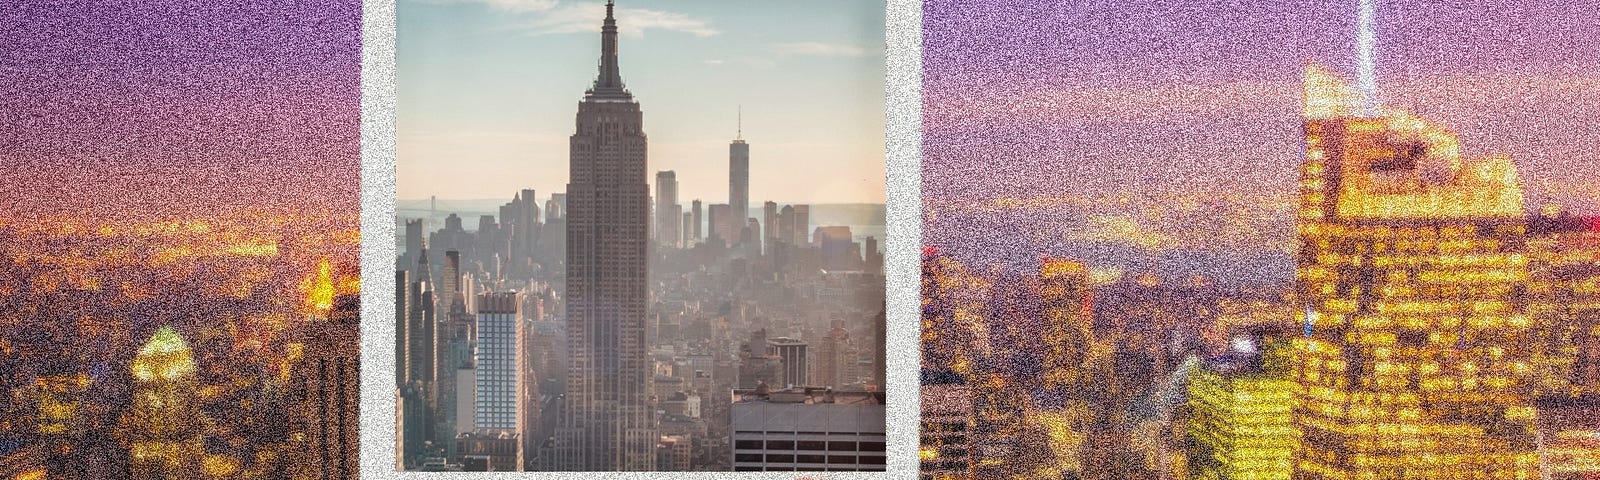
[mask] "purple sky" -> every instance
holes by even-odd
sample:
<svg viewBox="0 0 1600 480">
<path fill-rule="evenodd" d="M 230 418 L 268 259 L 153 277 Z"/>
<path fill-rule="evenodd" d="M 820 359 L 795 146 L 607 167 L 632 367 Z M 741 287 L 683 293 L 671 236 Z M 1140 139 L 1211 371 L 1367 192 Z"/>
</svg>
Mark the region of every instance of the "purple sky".
<svg viewBox="0 0 1600 480">
<path fill-rule="evenodd" d="M 360 2 L 307 0 L 115 0 L 83 1 L 4 2 L 0 10 L 0 138 L 0 215 L 77 213 L 98 205 L 89 215 L 192 215 L 242 206 L 319 206 L 352 213 L 359 207 Z"/>
<path fill-rule="evenodd" d="M 1300 72 L 1307 60 L 1321 63 L 1354 80 L 1356 1 L 1222 2 L 1155 0 L 1151 2 L 995 0 L 928 0 L 924 8 L 924 199 L 930 203 L 1003 197 L 1096 196 L 1122 191 L 1290 196 L 1302 149 L 1299 130 Z M 1530 203 L 1559 201 L 1586 213 L 1600 213 L 1600 156 L 1593 141 L 1600 133 L 1600 42 L 1600 5 L 1594 1 L 1490 0 L 1463 9 L 1448 2 L 1401 2 L 1378 0 L 1378 82 L 1385 104 L 1404 107 L 1459 133 L 1468 157 L 1509 153 L 1520 168 Z"/>
</svg>

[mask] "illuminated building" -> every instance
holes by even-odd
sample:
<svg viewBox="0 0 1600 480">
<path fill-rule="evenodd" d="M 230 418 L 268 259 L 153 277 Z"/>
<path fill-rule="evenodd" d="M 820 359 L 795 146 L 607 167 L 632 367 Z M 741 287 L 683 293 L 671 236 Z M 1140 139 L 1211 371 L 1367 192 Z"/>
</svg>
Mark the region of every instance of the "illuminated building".
<svg viewBox="0 0 1600 480">
<path fill-rule="evenodd" d="M 303 327 L 302 337 L 304 356 L 293 367 L 291 390 L 297 395 L 295 435 L 295 448 L 302 453 L 294 465 L 296 479 L 351 480 L 359 477 L 360 386 L 359 363 L 360 359 L 359 294 L 346 294 L 336 298 L 334 308 L 328 317 L 309 319 Z"/>
<path fill-rule="evenodd" d="M 607 3 L 601 38 L 602 52 L 598 76 L 578 107 L 576 132 L 571 138 L 566 267 L 567 302 L 566 309 L 569 361 L 565 402 L 557 427 L 553 469 L 563 471 L 655 471 L 657 431 L 649 393 L 650 368 L 646 356 L 646 323 L 648 292 L 648 258 L 649 191 L 646 154 L 647 142 L 640 105 L 625 87 L 619 72 L 617 28 L 613 4 Z"/>
<path fill-rule="evenodd" d="M 733 390 L 730 410 L 734 471 L 885 471 L 886 432 L 884 395 L 877 392 L 837 392 L 830 389 L 798 388 L 790 390 Z"/>
<path fill-rule="evenodd" d="M 1538 425 L 1540 478 L 1548 480 L 1588 480 L 1600 478 L 1600 394 L 1585 394 L 1580 396 L 1556 395 L 1540 398 L 1537 403 L 1539 412 Z"/>
<path fill-rule="evenodd" d="M 1557 213 L 1531 218 L 1530 223 L 1529 252 L 1532 269 L 1528 293 L 1534 300 L 1530 306 L 1530 314 L 1536 319 L 1540 348 L 1550 359 L 1551 366 L 1546 388 L 1554 394 L 1580 395 L 1587 393 L 1600 393 L 1600 226 L 1600 222 Z"/>
<path fill-rule="evenodd" d="M 973 413 L 973 401 L 970 388 L 959 383 L 933 383 L 925 374 L 921 391 L 920 473 L 923 480 L 955 480 L 972 478 L 974 474 L 973 440 L 970 434 L 974 422 Z M 944 376 L 948 380 L 960 380 L 949 376 Z"/>
<path fill-rule="evenodd" d="M 1185 431 L 1189 445 L 1187 462 L 1190 478 L 1195 480 L 1272 479 L 1291 479 L 1294 452 L 1299 442 L 1291 417 L 1296 386 L 1289 376 L 1289 350 L 1282 339 L 1266 340 L 1242 336 L 1237 338 L 1235 348 L 1220 356 L 1208 359 L 1190 374 L 1187 388 L 1190 413 Z"/>
<path fill-rule="evenodd" d="M 1296 456 L 1295 478 L 1450 478 L 1462 471 L 1475 472 L 1476 478 L 1524 478 L 1537 474 L 1532 399 L 1543 356 L 1533 339 L 1533 322 L 1520 296 L 1530 276 L 1522 193 L 1513 164 L 1503 157 L 1468 163 L 1454 134 L 1402 111 L 1360 116 L 1361 98 L 1341 80 L 1316 66 L 1305 70 L 1304 134 L 1307 149 L 1300 176 L 1296 297 L 1305 333 L 1294 340 L 1297 361 L 1294 374 L 1300 393 L 1293 417 L 1305 447 Z"/>
<path fill-rule="evenodd" d="M 171 327 L 160 327 L 139 351 L 131 364 L 134 396 L 128 411 L 122 417 L 120 431 L 130 451 L 129 478 L 177 478 L 192 476 L 202 457 L 202 434 L 208 420 L 203 417 L 195 397 L 198 391 L 197 368 L 187 342 Z"/>
</svg>

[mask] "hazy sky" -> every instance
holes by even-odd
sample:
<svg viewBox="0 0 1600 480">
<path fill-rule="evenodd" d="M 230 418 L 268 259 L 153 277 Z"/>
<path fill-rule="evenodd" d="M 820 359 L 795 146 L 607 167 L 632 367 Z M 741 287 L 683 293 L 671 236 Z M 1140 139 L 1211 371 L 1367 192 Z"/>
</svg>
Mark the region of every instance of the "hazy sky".
<svg viewBox="0 0 1600 480">
<path fill-rule="evenodd" d="M 728 143 L 735 138 L 739 105 L 743 105 L 743 138 L 751 144 L 751 199 L 787 202 L 882 202 L 884 195 L 883 79 L 884 9 L 882 2 L 847 0 L 789 2 L 621 0 L 617 6 L 621 76 L 641 104 L 649 147 L 649 171 L 676 170 L 682 203 L 698 198 L 714 204 L 727 201 Z M 577 104 L 596 76 L 604 2 L 553 0 L 399 0 L 397 16 L 399 198 L 509 198 L 520 188 L 535 188 L 540 198 L 564 190 L 568 175 L 568 140 L 574 129 Z"/>
<path fill-rule="evenodd" d="M 1300 71 L 1307 61 L 1317 61 L 1354 80 L 1356 1 L 1218 2 L 1159 0 L 1134 4 L 1101 0 L 930 0 L 925 4 L 924 85 L 925 118 L 924 197 L 932 202 L 957 199 L 1067 195 L 1115 195 L 1120 191 L 1291 196 L 1303 149 L 1299 123 Z M 1456 2 L 1403 2 L 1378 0 L 1378 83 L 1384 103 L 1407 108 L 1460 134 L 1467 156 L 1508 153 L 1518 166 L 1532 205 L 1558 200 L 1587 213 L 1600 213 L 1600 156 L 1594 141 L 1600 129 L 1600 41 L 1600 21 L 1594 1 L 1490 0 L 1459 7 Z"/>
<path fill-rule="evenodd" d="M 0 2 L 0 113 L 0 214 L 124 217 L 191 215 L 236 207 L 316 205 L 353 213 L 359 206 L 360 1 L 295 0 L 264 2 L 237 0 L 87 1 Z"/>
</svg>

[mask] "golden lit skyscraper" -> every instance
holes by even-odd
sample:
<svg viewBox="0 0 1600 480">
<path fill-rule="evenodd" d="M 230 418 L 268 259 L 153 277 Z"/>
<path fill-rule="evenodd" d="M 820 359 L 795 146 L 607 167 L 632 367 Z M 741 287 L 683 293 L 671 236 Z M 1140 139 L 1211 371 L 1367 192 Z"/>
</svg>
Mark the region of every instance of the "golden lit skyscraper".
<svg viewBox="0 0 1600 480">
<path fill-rule="evenodd" d="M 134 398 L 130 409 L 122 418 L 121 433 L 130 449 L 129 474 L 131 478 L 179 478 L 195 474 L 195 466 L 201 462 L 202 439 L 205 423 L 196 400 L 199 387 L 196 376 L 197 370 L 191 350 L 186 341 L 171 327 L 161 327 L 140 350 L 131 365 L 134 382 Z"/>
<path fill-rule="evenodd" d="M 1294 478 L 1457 478 L 1464 471 L 1481 478 L 1529 478 L 1537 473 L 1532 402 L 1541 355 L 1530 341 L 1533 326 L 1523 296 L 1529 276 L 1523 196 L 1513 164 L 1503 157 L 1467 162 L 1453 133 L 1403 112 L 1362 113 L 1360 97 L 1340 79 L 1313 65 L 1305 70 L 1304 132 L 1307 152 L 1301 169 L 1296 288 L 1305 333 L 1294 341 L 1298 362 L 1293 372 L 1301 393 L 1293 415 L 1305 446 L 1296 457 Z"/>
<path fill-rule="evenodd" d="M 334 298 L 331 307 L 323 317 L 307 319 L 302 328 L 303 357 L 294 365 L 290 382 L 296 399 L 294 424 L 291 438 L 294 447 L 305 453 L 293 463 L 294 479 L 345 480 L 359 478 L 358 437 L 360 426 L 359 408 L 360 396 L 359 368 L 360 346 L 359 317 L 359 294 L 347 293 Z"/>
</svg>

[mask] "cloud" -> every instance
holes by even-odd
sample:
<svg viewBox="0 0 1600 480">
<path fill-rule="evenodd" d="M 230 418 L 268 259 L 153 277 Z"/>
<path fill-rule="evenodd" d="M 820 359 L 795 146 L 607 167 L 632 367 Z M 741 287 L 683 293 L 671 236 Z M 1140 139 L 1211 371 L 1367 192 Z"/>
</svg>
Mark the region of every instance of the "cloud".
<svg viewBox="0 0 1600 480">
<path fill-rule="evenodd" d="M 516 25 L 534 35 L 553 34 L 592 33 L 597 31 L 604 16 L 604 4 L 596 2 L 566 3 L 559 0 L 420 0 L 425 3 L 444 5 L 457 5 L 476 4 L 486 6 L 496 11 L 517 14 Z M 630 37 L 642 37 L 647 30 L 659 30 L 686 33 L 699 37 L 713 36 L 721 33 L 703 20 L 679 13 L 656 10 L 619 7 L 615 12 L 618 19 L 619 34 Z"/>
<path fill-rule="evenodd" d="M 708 59 L 701 62 L 706 65 L 717 66 L 723 65 L 726 61 L 719 59 Z"/>
<path fill-rule="evenodd" d="M 645 9 L 617 8 L 619 34 L 630 37 L 642 37 L 647 30 L 658 30 L 685 33 L 699 37 L 708 37 L 722 33 L 713 28 L 705 21 L 679 13 Z M 594 4 L 564 4 L 533 14 L 528 22 L 523 24 L 534 34 L 551 34 L 592 33 L 597 31 L 603 17 L 603 9 Z M 514 1 L 510 0 L 486 0 L 491 1 Z"/>
<path fill-rule="evenodd" d="M 865 48 L 853 45 L 824 43 L 820 42 L 797 42 L 793 43 L 774 44 L 770 47 L 772 51 L 780 55 L 814 56 L 827 57 L 856 57 L 867 56 L 874 53 Z"/>
<path fill-rule="evenodd" d="M 480 4 L 488 6 L 498 11 L 521 13 L 546 11 L 558 6 L 559 0 L 423 0 L 427 3 L 444 5 L 461 4 Z"/>
</svg>

